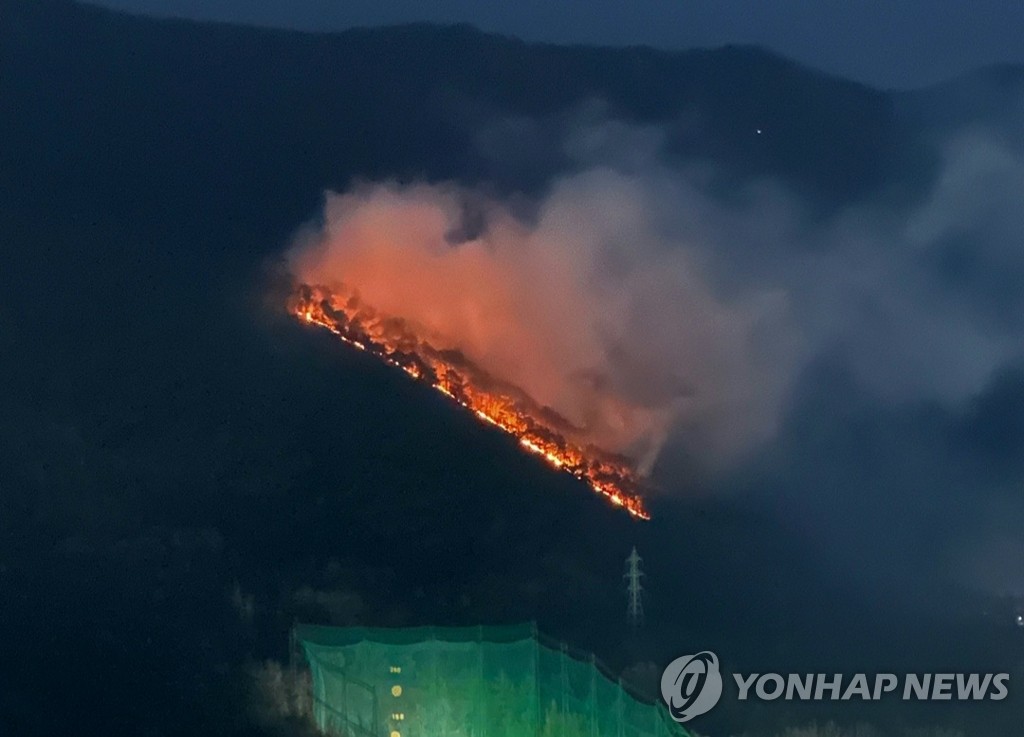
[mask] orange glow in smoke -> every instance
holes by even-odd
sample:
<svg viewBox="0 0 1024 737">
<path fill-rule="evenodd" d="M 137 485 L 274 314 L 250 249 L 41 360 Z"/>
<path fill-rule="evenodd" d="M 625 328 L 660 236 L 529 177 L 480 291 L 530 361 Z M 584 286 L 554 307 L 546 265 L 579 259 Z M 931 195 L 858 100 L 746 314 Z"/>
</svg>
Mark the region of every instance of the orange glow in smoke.
<svg viewBox="0 0 1024 737">
<path fill-rule="evenodd" d="M 592 490 L 639 519 L 650 519 L 639 493 L 640 481 L 628 459 L 593 446 L 569 440 L 580 431 L 551 409 L 540 406 L 518 388 L 496 379 L 477 367 L 457 351 L 436 349 L 401 319 L 378 314 L 351 292 L 332 292 L 322 288 L 303 286 L 291 297 L 289 311 L 302 321 L 328 330 L 347 344 L 367 352 L 404 371 L 415 380 L 427 383 L 473 413 L 482 422 L 495 426 L 515 437 L 524 450 L 541 458 L 554 468 L 568 473 L 586 483 Z"/>
</svg>

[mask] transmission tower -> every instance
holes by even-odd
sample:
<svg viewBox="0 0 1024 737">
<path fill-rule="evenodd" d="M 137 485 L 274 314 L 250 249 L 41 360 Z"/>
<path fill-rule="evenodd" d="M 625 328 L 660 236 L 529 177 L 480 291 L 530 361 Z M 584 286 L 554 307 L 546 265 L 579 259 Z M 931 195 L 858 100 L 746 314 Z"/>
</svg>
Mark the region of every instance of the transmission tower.
<svg viewBox="0 0 1024 737">
<path fill-rule="evenodd" d="M 627 609 L 627 617 L 630 625 L 633 629 L 637 629 L 643 625 L 644 616 L 643 605 L 643 587 L 641 579 L 645 575 L 641 569 L 642 559 L 634 546 L 629 556 L 626 560 L 626 571 L 624 575 L 627 585 L 626 589 L 628 602 Z"/>
</svg>

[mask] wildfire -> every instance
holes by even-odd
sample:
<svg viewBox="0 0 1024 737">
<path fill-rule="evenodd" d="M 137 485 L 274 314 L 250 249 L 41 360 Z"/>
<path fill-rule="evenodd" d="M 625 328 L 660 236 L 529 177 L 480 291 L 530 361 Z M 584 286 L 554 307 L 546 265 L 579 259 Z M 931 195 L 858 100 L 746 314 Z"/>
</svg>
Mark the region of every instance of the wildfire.
<svg viewBox="0 0 1024 737">
<path fill-rule="evenodd" d="M 628 459 L 573 439 L 581 431 L 550 408 L 540 406 L 520 389 L 491 376 L 457 351 L 436 348 L 401 319 L 382 315 L 362 303 L 355 293 L 334 291 L 304 285 L 290 298 L 289 311 L 302 321 L 328 330 L 347 344 L 367 352 L 404 371 L 414 379 L 428 384 L 471 412 L 481 421 L 499 428 L 517 438 L 523 449 L 542 458 L 554 468 L 568 473 L 586 483 L 593 490 L 638 519 L 650 519 L 640 495 L 640 481 Z"/>
</svg>

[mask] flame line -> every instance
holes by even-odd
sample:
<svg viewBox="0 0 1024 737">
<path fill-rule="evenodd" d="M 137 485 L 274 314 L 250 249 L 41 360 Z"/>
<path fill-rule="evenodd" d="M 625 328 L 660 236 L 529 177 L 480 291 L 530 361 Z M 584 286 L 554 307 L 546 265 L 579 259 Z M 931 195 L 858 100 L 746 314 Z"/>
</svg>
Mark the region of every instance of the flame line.
<svg viewBox="0 0 1024 737">
<path fill-rule="evenodd" d="M 593 491 L 638 519 L 649 520 L 650 516 L 636 488 L 640 485 L 633 471 L 623 461 L 595 448 L 585 449 L 572 445 L 546 425 L 516 406 L 515 399 L 501 395 L 496 396 L 473 386 L 468 380 L 438 356 L 422 356 L 419 351 L 412 351 L 415 360 L 402 362 L 389 355 L 387 344 L 353 337 L 357 330 L 350 327 L 357 322 L 354 309 L 339 308 L 340 299 L 324 290 L 303 286 L 289 304 L 290 312 L 304 323 L 328 330 L 346 344 L 375 356 L 391 366 L 401 369 L 414 380 L 426 383 L 469 411 L 484 423 L 494 426 L 517 439 L 520 446 L 529 453 L 540 457 L 556 470 L 565 472 L 588 485 Z M 424 367 L 435 374 L 434 380 L 424 372 Z M 439 367 L 445 369 L 444 375 L 437 377 Z M 449 377 L 454 374 L 459 381 L 453 384 Z M 343 315 L 342 320 L 332 316 L 330 312 Z M 424 348 L 425 344 L 417 341 L 417 347 Z M 494 405 L 489 413 L 487 403 Z M 542 437 L 546 432 L 554 438 Z"/>
</svg>

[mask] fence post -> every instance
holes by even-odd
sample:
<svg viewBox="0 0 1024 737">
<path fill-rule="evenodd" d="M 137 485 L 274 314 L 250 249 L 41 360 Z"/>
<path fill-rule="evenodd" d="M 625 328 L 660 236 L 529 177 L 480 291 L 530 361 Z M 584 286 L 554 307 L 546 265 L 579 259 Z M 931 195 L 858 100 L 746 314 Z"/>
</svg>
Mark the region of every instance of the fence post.
<svg viewBox="0 0 1024 737">
<path fill-rule="evenodd" d="M 624 712 L 624 702 L 623 698 L 624 694 L 624 690 L 621 675 L 618 679 L 617 703 L 618 729 L 618 737 L 623 737 L 624 733 L 624 726 L 623 722 Z"/>
<path fill-rule="evenodd" d="M 477 625 L 478 676 L 478 693 L 475 723 L 470 732 L 475 737 L 484 737 L 491 731 L 487 728 L 488 718 L 488 702 L 489 696 L 486 685 L 485 678 L 484 650 L 482 632 L 482 625 Z"/>
<path fill-rule="evenodd" d="M 566 669 L 566 661 L 568 648 L 566 642 L 561 642 L 560 665 L 561 694 L 560 703 L 560 707 L 561 715 L 564 717 L 567 711 L 566 703 L 566 699 L 568 688 Z"/>
<path fill-rule="evenodd" d="M 533 671 L 532 675 L 534 684 L 535 711 L 534 718 L 534 734 L 539 736 L 542 728 L 541 684 L 540 659 L 540 640 L 536 620 L 531 625 L 533 641 Z"/>
</svg>

